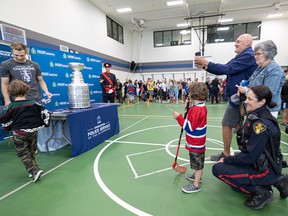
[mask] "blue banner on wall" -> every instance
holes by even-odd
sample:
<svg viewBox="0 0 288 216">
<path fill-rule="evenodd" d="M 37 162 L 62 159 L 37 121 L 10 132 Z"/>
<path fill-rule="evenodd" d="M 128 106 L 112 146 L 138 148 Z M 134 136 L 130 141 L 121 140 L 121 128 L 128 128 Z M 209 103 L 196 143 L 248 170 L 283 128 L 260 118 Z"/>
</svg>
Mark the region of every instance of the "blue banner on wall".
<svg viewBox="0 0 288 216">
<path fill-rule="evenodd" d="M 52 100 L 50 103 L 46 105 L 46 108 L 50 110 L 67 108 L 69 107 L 68 86 L 72 80 L 73 71 L 69 67 L 69 62 L 79 62 L 84 64 L 84 69 L 81 71 L 83 76 L 84 82 L 89 85 L 90 99 L 90 103 L 102 102 L 102 90 L 100 84 L 100 75 L 102 71 L 101 62 L 102 59 L 97 57 L 84 54 L 79 54 L 64 52 L 56 50 L 49 49 L 38 47 L 31 47 L 30 50 L 31 60 L 39 64 L 42 72 L 42 75 L 46 83 L 50 93 L 53 95 Z M 47 97 L 43 92 L 43 98 L 47 98 Z"/>
<path fill-rule="evenodd" d="M 0 64 L 3 61 L 7 60 L 11 58 L 11 49 L 9 45 L 1 44 L 0 45 Z M 0 83 L 0 105 L 4 105 L 4 101 L 1 89 L 1 81 Z"/>
</svg>

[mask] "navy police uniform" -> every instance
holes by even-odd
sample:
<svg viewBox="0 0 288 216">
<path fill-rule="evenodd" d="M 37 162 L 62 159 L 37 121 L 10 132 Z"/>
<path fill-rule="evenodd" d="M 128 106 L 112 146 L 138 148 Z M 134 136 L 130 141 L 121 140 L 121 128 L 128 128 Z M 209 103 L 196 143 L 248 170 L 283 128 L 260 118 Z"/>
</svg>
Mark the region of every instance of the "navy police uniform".
<svg viewBox="0 0 288 216">
<path fill-rule="evenodd" d="M 275 184 L 279 177 L 279 176 L 268 161 L 268 157 L 264 154 L 265 150 L 273 157 L 281 172 L 281 161 L 280 138 L 280 130 L 276 119 L 272 116 L 267 108 L 263 106 L 249 114 L 243 126 L 238 134 L 239 138 L 237 140 L 240 151 L 240 153 L 235 155 L 224 158 L 224 162 L 215 164 L 212 169 L 213 175 L 232 187 L 237 190 L 249 194 L 257 190 L 257 186 L 261 186 L 270 191 L 272 191 L 271 185 Z M 274 151 L 272 150 L 270 142 L 271 144 L 272 142 Z"/>
<path fill-rule="evenodd" d="M 102 93 L 103 103 L 109 103 L 107 102 L 114 103 L 115 97 L 116 96 L 115 91 L 116 83 L 117 85 L 116 76 L 112 73 L 109 72 L 111 71 L 106 71 L 100 74 L 100 84 L 102 88 Z M 104 67 L 107 68 L 111 68 L 111 64 L 109 63 L 104 63 Z"/>
</svg>

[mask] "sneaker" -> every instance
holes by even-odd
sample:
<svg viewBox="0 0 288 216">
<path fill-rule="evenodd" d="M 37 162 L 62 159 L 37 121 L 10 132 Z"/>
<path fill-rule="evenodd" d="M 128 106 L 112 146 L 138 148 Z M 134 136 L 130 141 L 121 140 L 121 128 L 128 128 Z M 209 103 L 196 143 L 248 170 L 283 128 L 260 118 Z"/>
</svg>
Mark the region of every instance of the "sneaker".
<svg viewBox="0 0 288 216">
<path fill-rule="evenodd" d="M 211 155 L 210 158 L 212 161 L 216 161 L 216 162 L 220 160 L 221 158 L 225 158 L 226 157 L 222 151 L 221 154 L 215 155 Z"/>
<path fill-rule="evenodd" d="M 202 189 L 199 187 L 194 186 L 194 184 L 190 184 L 182 187 L 182 191 L 186 193 L 193 193 L 198 192 Z"/>
<path fill-rule="evenodd" d="M 31 178 L 33 177 L 33 174 L 31 173 L 29 173 L 28 177 Z"/>
<path fill-rule="evenodd" d="M 42 177 L 40 176 L 44 173 L 43 170 L 36 170 L 34 173 L 33 182 L 39 181 L 38 180 Z"/>
<path fill-rule="evenodd" d="M 191 174 L 186 173 L 185 176 L 186 179 L 194 182 L 195 180 L 195 173 Z M 200 180 L 200 183 L 202 183 L 202 177 Z"/>
</svg>

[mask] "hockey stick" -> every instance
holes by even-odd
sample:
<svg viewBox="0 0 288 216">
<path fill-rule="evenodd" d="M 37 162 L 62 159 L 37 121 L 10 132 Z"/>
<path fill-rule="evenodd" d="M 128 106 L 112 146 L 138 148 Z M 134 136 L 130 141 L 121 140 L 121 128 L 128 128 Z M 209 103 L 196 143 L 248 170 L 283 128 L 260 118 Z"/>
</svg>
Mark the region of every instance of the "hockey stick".
<svg viewBox="0 0 288 216">
<path fill-rule="evenodd" d="M 187 169 L 185 166 L 181 166 L 177 164 L 177 160 L 179 152 L 180 146 L 182 135 L 184 130 L 182 126 L 180 134 L 177 148 L 174 162 L 172 165 L 172 168 L 177 172 L 181 173 L 185 173 Z M 189 101 L 187 101 L 186 108 L 185 107 L 186 111 L 185 109 L 184 120 L 186 117 L 188 112 L 189 106 Z"/>
</svg>

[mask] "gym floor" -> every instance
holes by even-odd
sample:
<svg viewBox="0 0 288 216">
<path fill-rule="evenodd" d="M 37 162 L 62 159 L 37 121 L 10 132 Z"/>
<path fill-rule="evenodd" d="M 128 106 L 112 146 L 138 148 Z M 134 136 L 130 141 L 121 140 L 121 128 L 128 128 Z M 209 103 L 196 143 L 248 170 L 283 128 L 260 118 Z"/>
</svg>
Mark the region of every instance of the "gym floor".
<svg viewBox="0 0 288 216">
<path fill-rule="evenodd" d="M 223 147 L 222 141 L 221 120 L 226 107 L 225 103 L 212 105 L 207 102 L 208 114 L 207 147 L 202 189 L 199 193 L 186 194 L 181 191 L 181 187 L 189 183 L 183 175 L 176 172 L 170 167 L 173 163 L 180 133 L 180 128 L 172 116 L 172 109 L 184 113 L 184 104 L 139 103 L 119 105 L 120 133 L 89 151 L 75 158 L 71 158 L 71 146 L 67 146 L 54 152 L 44 153 L 39 153 L 36 157 L 38 164 L 45 172 L 44 176 L 36 183 L 31 182 L 23 166 L 16 155 L 14 145 L 10 138 L 0 143 L 0 216 L 40 216 L 62 216 L 127 215 L 143 215 L 178 216 L 195 215 L 216 216 L 241 215 L 282 216 L 287 214 L 288 200 L 280 200 L 278 191 L 274 188 L 274 201 L 262 210 L 257 211 L 246 208 L 243 203 L 247 197 L 233 190 L 228 186 L 214 177 L 211 172 L 212 163 L 209 158 L 210 155 L 220 153 Z M 187 166 L 187 172 L 191 172 L 188 159 L 188 151 L 184 149 L 185 136 L 183 133 L 178 160 L 178 164 Z M 281 147 L 284 154 L 284 159 L 288 161 L 288 137 L 284 131 L 285 127 L 281 125 Z M 237 151 L 236 139 L 233 139 L 232 148 Z"/>
</svg>

